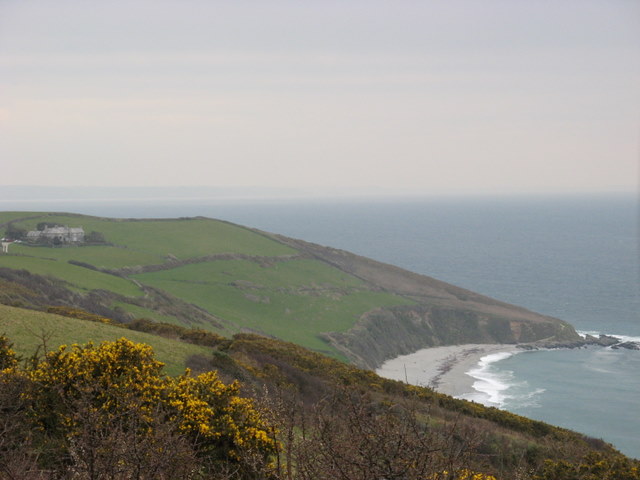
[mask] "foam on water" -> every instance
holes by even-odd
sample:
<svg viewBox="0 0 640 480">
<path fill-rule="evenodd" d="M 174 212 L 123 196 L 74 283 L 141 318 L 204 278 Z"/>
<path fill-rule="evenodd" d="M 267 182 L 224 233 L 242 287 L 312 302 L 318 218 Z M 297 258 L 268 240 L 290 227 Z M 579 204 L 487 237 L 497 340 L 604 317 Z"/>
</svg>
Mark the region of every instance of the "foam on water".
<svg viewBox="0 0 640 480">
<path fill-rule="evenodd" d="M 576 330 L 576 334 L 577 332 L 583 339 L 587 337 L 587 335 L 595 337 L 598 337 L 600 334 L 600 332 L 596 331 L 588 331 Z"/>
<path fill-rule="evenodd" d="M 542 388 L 532 388 L 526 380 L 516 378 L 513 371 L 497 364 L 520 352 L 501 352 L 482 357 L 477 366 L 465 373 L 477 380 L 472 384 L 475 391 L 458 397 L 462 399 L 474 401 L 481 404 L 505 409 L 534 408 L 541 406 L 540 400 L 546 389 Z M 616 350 L 609 347 L 595 350 L 591 357 L 583 366 L 588 370 L 604 374 L 616 374 L 617 362 Z M 640 343 L 640 337 L 616 334 L 604 334 L 624 342 Z M 576 331 L 584 338 L 588 335 L 597 337 L 603 333 L 596 331 Z M 526 352 L 533 355 L 537 352 Z"/>
<path fill-rule="evenodd" d="M 610 336 L 614 337 L 618 339 L 622 342 L 629 342 L 640 343 L 640 337 L 636 336 L 629 336 L 625 335 L 611 334 Z"/>
<path fill-rule="evenodd" d="M 621 342 L 629 342 L 640 343 L 640 336 L 633 336 L 618 334 L 609 333 L 605 333 L 604 335 L 618 339 Z M 584 338 L 588 335 L 595 337 L 602 335 L 602 332 L 596 331 L 586 331 L 576 330 L 576 332 Z"/>
<path fill-rule="evenodd" d="M 532 389 L 526 381 L 516 379 L 512 371 L 507 369 L 497 367 L 496 363 L 507 359 L 520 352 L 501 352 L 488 355 L 481 358 L 477 366 L 465 373 L 477 380 L 473 383 L 474 392 L 460 396 L 460 398 L 477 402 L 487 406 L 494 406 L 500 408 L 504 408 L 516 406 L 521 407 L 540 407 L 539 399 L 540 395 L 545 392 L 544 388 Z"/>
<path fill-rule="evenodd" d="M 465 373 L 470 376 L 476 379 L 472 387 L 477 391 L 460 397 L 487 405 L 503 407 L 505 396 L 504 392 L 509 388 L 509 384 L 513 378 L 512 372 L 508 371 L 498 371 L 492 368 L 492 364 L 496 362 L 510 357 L 513 354 L 506 352 L 491 354 L 481 358 L 477 366 Z"/>
</svg>

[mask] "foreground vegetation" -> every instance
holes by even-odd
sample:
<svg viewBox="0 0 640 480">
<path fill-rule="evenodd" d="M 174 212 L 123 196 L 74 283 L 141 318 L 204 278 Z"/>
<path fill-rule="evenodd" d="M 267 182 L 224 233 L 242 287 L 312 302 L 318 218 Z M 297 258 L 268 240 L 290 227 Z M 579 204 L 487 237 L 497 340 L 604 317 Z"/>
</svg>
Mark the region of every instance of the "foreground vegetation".
<svg viewBox="0 0 640 480">
<path fill-rule="evenodd" d="M 18 355 L 9 338 L 0 337 L 0 478 L 152 479 L 179 478 L 306 480 L 393 478 L 401 479 L 530 480 L 639 480 L 639 463 L 626 458 L 604 442 L 506 412 L 445 396 L 428 389 L 392 381 L 289 343 L 246 333 L 226 339 L 203 331 L 142 320 L 127 326 L 106 325 L 87 311 L 61 311 L 77 319 L 48 314 L 57 322 L 77 320 L 76 328 L 98 326 L 122 334 L 113 341 L 39 349 L 35 355 Z M 149 346 L 121 338 L 140 334 L 130 328 L 145 330 L 149 338 L 165 335 L 203 349 L 191 362 L 193 370 L 168 377 Z M 22 311 L 14 308 L 0 312 L 13 318 Z"/>
<path fill-rule="evenodd" d="M 92 344 L 64 346 L 28 363 L 24 369 L 17 368 L 18 361 L 6 337 L 0 337 L 0 404 L 3 434 L 0 443 L 0 470 L 5 478 L 149 478 L 243 478 L 253 478 L 268 467 L 268 458 L 275 450 L 275 439 L 268 434 L 266 423 L 252 401 L 238 396 L 239 384 L 224 385 L 213 371 L 192 377 L 188 372 L 178 377 L 162 375 L 162 363 L 155 360 L 150 347 L 121 339 L 96 346 Z M 220 471 L 234 475 L 219 477 Z"/>
</svg>

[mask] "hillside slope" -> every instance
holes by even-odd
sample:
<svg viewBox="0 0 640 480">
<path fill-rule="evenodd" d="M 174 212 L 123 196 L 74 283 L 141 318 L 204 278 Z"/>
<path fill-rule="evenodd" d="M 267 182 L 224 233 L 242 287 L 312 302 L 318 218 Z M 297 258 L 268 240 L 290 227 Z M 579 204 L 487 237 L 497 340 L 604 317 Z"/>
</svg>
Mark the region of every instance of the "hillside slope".
<svg viewBox="0 0 640 480">
<path fill-rule="evenodd" d="M 47 313 L 0 305 L 0 334 L 8 336 L 14 342 L 16 352 L 26 359 L 38 351 L 42 354 L 44 346 L 48 350 L 55 350 L 61 345 L 77 343 L 82 344 L 92 341 L 96 344 L 105 341 L 112 341 L 125 337 L 135 342 L 148 344 L 153 347 L 158 359 L 165 364 L 165 369 L 169 375 L 178 375 L 184 372 L 189 363 L 190 358 L 200 355 L 210 355 L 210 348 L 142 332 L 127 330 L 116 326 Z"/>
<path fill-rule="evenodd" d="M 476 478 L 537 480 L 638 478 L 638 462 L 627 458 L 602 441 L 507 412 L 439 394 L 428 388 L 417 387 L 379 377 L 372 371 L 362 370 L 287 342 L 244 333 L 225 340 L 219 337 L 206 348 L 119 327 L 0 305 L 0 339 L 4 333 L 23 356 L 30 357 L 37 343 L 46 338 L 49 350 L 55 351 L 60 342 L 69 343 L 126 338 L 152 345 L 159 360 L 168 361 L 167 373 L 177 375 L 192 355 L 198 356 L 195 374 L 214 370 L 227 383 L 239 379 L 243 395 L 254 397 L 271 426 L 269 433 L 276 436 L 280 450 L 270 478 L 299 479 L 335 478 L 335 471 L 356 468 L 360 475 L 344 474 L 338 478 L 383 478 L 379 472 L 391 470 L 404 472 L 399 478 L 415 479 L 434 478 L 469 479 L 468 471 L 487 473 Z M 15 406 L 22 397 L 3 391 L 0 400 L 3 408 Z M 0 450 L 0 465 L 15 459 L 12 453 L 26 451 L 20 447 Z M 51 467 L 51 456 L 35 456 L 41 467 Z M 26 436 L 25 423 L 14 430 L 17 440 Z M 133 439 L 127 445 L 137 451 L 145 443 Z M 14 370 L 6 369 L 3 385 L 8 386 Z M 99 431 L 97 437 L 84 436 L 99 442 L 111 438 Z M 3 419 L 5 427 L 20 418 L 8 416 Z M 455 475 L 439 476 L 444 469 L 459 472 Z M 299 472 L 302 467 L 310 468 L 311 477 Z M 292 464 L 299 467 L 292 472 L 285 467 Z M 28 371 L 33 362 L 21 362 Z M 34 437 L 43 431 L 33 430 Z"/>
<path fill-rule="evenodd" d="M 206 218 L 147 220 L 97 218 L 73 214 L 0 212 L 0 227 L 9 235 L 18 236 L 45 224 L 80 227 L 103 241 L 79 246 L 12 244 L 8 255 L 0 255 L 0 277 L 5 283 L 3 303 L 40 307 L 55 304 L 76 306 L 121 321 L 144 317 L 229 335 L 240 332 L 255 332 L 292 342 L 373 369 L 387 359 L 428 346 L 464 343 L 512 343 L 542 340 L 576 340 L 578 336 L 570 325 L 430 278 L 343 251 Z M 57 294 L 46 294 L 53 288 Z"/>
</svg>

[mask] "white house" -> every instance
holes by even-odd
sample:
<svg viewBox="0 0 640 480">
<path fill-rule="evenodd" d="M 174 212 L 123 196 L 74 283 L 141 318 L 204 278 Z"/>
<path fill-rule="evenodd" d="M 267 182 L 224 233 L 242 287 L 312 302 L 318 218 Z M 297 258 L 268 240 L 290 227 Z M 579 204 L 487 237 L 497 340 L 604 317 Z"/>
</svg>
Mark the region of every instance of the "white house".
<svg viewBox="0 0 640 480">
<path fill-rule="evenodd" d="M 84 239 L 85 233 L 82 227 L 54 226 L 56 227 L 46 227 L 42 230 L 29 231 L 27 234 L 27 240 L 32 243 L 39 243 L 45 240 L 53 242 L 57 241 L 61 243 L 83 243 Z"/>
</svg>

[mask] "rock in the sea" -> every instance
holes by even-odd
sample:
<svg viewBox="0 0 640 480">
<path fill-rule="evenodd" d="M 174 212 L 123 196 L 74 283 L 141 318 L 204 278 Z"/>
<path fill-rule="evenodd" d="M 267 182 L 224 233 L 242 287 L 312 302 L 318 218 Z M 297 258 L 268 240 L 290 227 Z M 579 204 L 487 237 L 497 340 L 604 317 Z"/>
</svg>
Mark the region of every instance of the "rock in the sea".
<svg viewBox="0 0 640 480">
<path fill-rule="evenodd" d="M 529 344 L 521 344 L 516 346 L 517 348 L 528 351 L 539 350 L 539 347 Z"/>
<path fill-rule="evenodd" d="M 636 342 L 628 341 L 630 342 L 623 342 L 612 346 L 611 348 L 616 349 L 622 348 L 632 350 L 640 350 L 640 343 Z"/>
<path fill-rule="evenodd" d="M 620 339 L 610 336 L 601 334 L 598 339 L 597 338 L 596 344 L 603 346 L 612 346 L 620 343 Z"/>
</svg>

